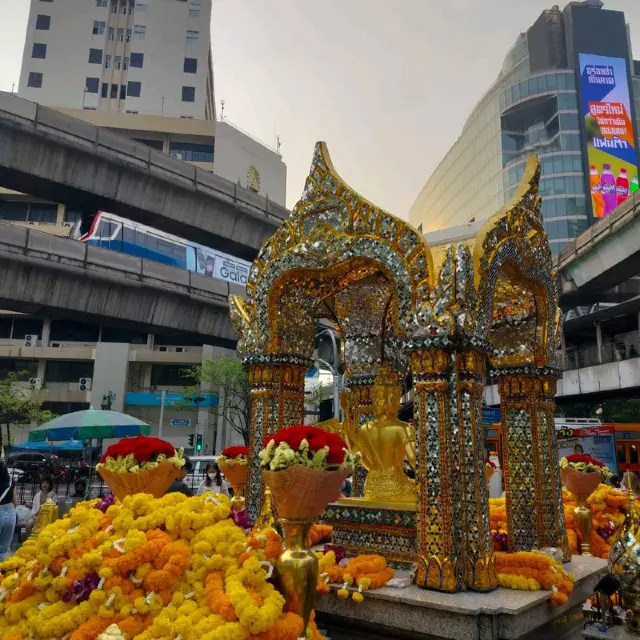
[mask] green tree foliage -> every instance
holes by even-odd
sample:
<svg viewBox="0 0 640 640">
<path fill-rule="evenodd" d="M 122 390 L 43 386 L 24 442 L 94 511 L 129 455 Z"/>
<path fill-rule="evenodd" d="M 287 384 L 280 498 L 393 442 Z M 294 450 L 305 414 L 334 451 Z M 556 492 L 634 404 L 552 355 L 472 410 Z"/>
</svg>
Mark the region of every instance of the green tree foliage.
<svg viewBox="0 0 640 640">
<path fill-rule="evenodd" d="M 201 366 L 196 366 L 185 371 L 185 378 L 190 378 L 198 382 L 195 386 L 186 388 L 185 396 L 190 397 L 200 395 L 200 384 L 206 384 L 211 386 L 212 391 L 221 395 L 222 405 L 209 409 L 218 419 L 218 425 L 225 429 L 228 427 L 240 435 L 247 446 L 249 442 L 250 416 L 250 406 L 248 374 L 239 360 L 228 358 L 216 358 L 206 362 Z M 183 403 L 173 405 L 185 409 L 191 403 L 187 400 Z"/>
<path fill-rule="evenodd" d="M 556 416 L 562 417 L 583 418 L 595 418 L 599 419 L 604 423 L 635 423 L 640 422 L 640 399 L 636 398 L 616 398 L 597 402 L 581 402 L 566 404 L 557 407 L 556 412 Z"/>
<path fill-rule="evenodd" d="M 12 426 L 23 427 L 34 422 L 40 424 L 48 421 L 56 417 L 52 412 L 41 410 L 42 402 L 25 384 L 29 377 L 29 371 L 11 372 L 4 379 L 0 380 L 0 447 L 11 446 L 13 441 L 12 432 Z M 6 442 L 3 436 L 6 431 Z"/>
</svg>

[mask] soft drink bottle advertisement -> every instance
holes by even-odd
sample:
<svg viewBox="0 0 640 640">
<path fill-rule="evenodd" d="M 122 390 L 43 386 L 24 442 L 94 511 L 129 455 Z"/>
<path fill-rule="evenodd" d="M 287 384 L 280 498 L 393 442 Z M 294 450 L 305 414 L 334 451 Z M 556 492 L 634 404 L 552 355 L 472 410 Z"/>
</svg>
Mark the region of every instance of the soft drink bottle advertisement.
<svg viewBox="0 0 640 640">
<path fill-rule="evenodd" d="M 593 215 L 597 218 L 606 217 L 638 190 L 638 163 L 626 60 L 589 54 L 579 54 L 582 81 L 582 104 L 585 121 L 586 147 L 590 168 L 590 185 Z"/>
</svg>

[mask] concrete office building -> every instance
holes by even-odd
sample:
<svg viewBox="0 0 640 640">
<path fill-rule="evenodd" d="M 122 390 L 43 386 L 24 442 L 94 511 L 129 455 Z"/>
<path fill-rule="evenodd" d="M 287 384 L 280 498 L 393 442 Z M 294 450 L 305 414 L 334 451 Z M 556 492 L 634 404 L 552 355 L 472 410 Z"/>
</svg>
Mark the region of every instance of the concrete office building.
<svg viewBox="0 0 640 640">
<path fill-rule="evenodd" d="M 138 141 L 161 151 L 210 171 L 283 205 L 286 198 L 286 168 L 279 150 L 262 143 L 226 120 L 217 122 L 210 38 L 211 0 L 67 0 L 61 1 L 32 0 L 27 29 L 19 86 L 19 95 Z M 47 230 L 62 235 L 68 234 L 69 226 L 81 213 L 56 204 L 0 188 L 0 220 L 45 225 Z"/>
<path fill-rule="evenodd" d="M 178 447 L 188 448 L 188 436 L 197 430 L 203 434 L 204 453 L 220 452 L 225 446 L 241 443 L 242 437 L 217 419 L 215 407 L 225 403 L 216 390 L 203 386 L 199 389 L 198 404 L 191 402 L 189 408 L 179 409 L 172 406 L 174 402 L 184 400 L 185 388 L 189 383 L 184 377 L 184 370 L 216 357 L 233 357 L 235 352 L 223 345 L 202 345 L 201 338 L 185 334 L 147 334 L 115 325 L 100 325 L 66 317 L 49 317 L 0 311 L 0 379 L 10 372 L 28 372 L 28 392 L 34 394 L 44 402 L 43 407 L 59 415 L 92 407 L 100 408 L 108 396 L 112 409 L 140 418 L 150 424 L 153 435 L 158 435 L 162 416 L 162 435 Z M 32 425 L 13 429 L 16 443 L 25 442 Z M 165 394 L 165 407 L 161 408 L 163 390 Z"/>
<path fill-rule="evenodd" d="M 212 0 L 66 0 L 60 3 L 32 0 L 29 17 L 19 85 L 19 95 L 48 106 L 215 120 L 215 109 L 210 34 Z"/>
<path fill-rule="evenodd" d="M 556 6 L 543 12 L 533 26 L 519 36 L 507 55 L 496 80 L 479 101 L 467 120 L 459 137 L 422 189 L 410 211 L 410 222 L 427 233 L 488 218 L 499 210 L 513 196 L 522 177 L 529 153 L 540 155 L 542 166 L 540 192 L 543 197 L 543 215 L 552 250 L 556 253 L 571 240 L 585 231 L 594 219 L 590 180 L 591 151 L 593 135 L 583 108 L 589 103 L 586 65 L 603 69 L 620 65 L 615 81 L 618 95 L 627 95 L 629 163 L 637 173 L 637 125 L 636 114 L 640 114 L 640 62 L 633 60 L 627 26 L 623 12 L 604 10 L 599 0 L 571 3 L 562 10 Z"/>
</svg>

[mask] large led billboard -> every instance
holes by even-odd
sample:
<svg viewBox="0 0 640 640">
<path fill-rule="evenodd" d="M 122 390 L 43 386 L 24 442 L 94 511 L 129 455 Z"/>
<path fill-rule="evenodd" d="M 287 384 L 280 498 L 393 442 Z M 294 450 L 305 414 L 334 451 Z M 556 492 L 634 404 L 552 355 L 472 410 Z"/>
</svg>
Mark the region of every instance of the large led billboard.
<svg viewBox="0 0 640 640">
<path fill-rule="evenodd" d="M 638 190 L 638 169 L 634 127 L 632 118 L 631 99 L 627 69 L 627 61 L 623 58 L 608 57 L 581 53 L 579 59 L 581 78 L 581 95 L 582 112 L 585 119 L 585 145 L 589 163 L 593 214 L 597 218 L 606 217 L 633 192 Z"/>
</svg>

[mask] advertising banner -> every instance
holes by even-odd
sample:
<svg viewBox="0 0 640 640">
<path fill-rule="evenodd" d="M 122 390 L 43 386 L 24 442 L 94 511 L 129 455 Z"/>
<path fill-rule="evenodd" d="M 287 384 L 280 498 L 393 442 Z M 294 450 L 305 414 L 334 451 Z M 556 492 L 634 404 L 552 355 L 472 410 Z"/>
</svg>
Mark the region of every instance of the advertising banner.
<svg viewBox="0 0 640 640">
<path fill-rule="evenodd" d="M 585 146 L 590 168 L 590 179 L 593 214 L 596 218 L 606 217 L 632 193 L 638 190 L 638 165 L 634 126 L 631 107 L 631 96 L 625 59 L 580 53 L 579 60 L 582 89 L 581 102 L 586 134 Z"/>
<path fill-rule="evenodd" d="M 613 473 L 617 473 L 617 465 L 614 429 L 612 425 L 580 426 L 561 424 L 556 424 L 559 452 L 560 458 L 577 453 L 584 453 L 590 455 L 606 465 Z"/>
</svg>

